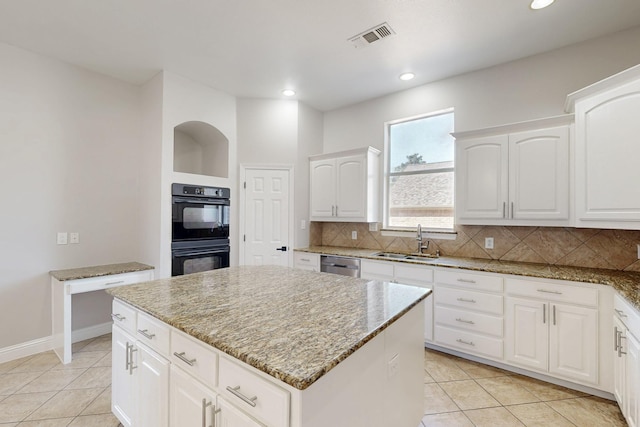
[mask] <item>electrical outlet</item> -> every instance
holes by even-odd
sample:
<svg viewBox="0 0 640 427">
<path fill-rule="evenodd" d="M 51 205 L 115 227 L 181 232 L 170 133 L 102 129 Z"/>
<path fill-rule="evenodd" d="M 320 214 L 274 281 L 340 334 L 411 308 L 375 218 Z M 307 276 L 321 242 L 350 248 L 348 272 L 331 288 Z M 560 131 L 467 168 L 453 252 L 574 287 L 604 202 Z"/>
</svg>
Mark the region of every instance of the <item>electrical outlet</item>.
<svg viewBox="0 0 640 427">
<path fill-rule="evenodd" d="M 306 229 L 306 222 L 304 219 L 302 220 L 301 221 L 300 229 L 302 230 Z"/>
<path fill-rule="evenodd" d="M 353 230 L 355 231 L 352 231 L 351 236 L 352 240 L 357 240 L 357 231 Z"/>
<path fill-rule="evenodd" d="M 639 260 L 640 258 L 640 244 L 638 244 L 637 247 L 637 256 Z"/>
<path fill-rule="evenodd" d="M 78 244 L 80 243 L 79 238 L 79 233 L 77 232 L 71 232 L 69 235 L 69 243 L 74 244 Z"/>
<path fill-rule="evenodd" d="M 58 232 L 57 235 L 57 244 L 60 245 L 66 245 L 68 242 L 68 236 L 67 232 Z"/>
<path fill-rule="evenodd" d="M 378 230 L 378 223 L 376 222 L 372 222 L 374 223 L 369 223 L 369 231 L 373 232 L 377 232 Z"/>
<path fill-rule="evenodd" d="M 494 249 L 494 238 L 492 237 L 486 237 L 485 240 L 485 249 Z"/>
</svg>

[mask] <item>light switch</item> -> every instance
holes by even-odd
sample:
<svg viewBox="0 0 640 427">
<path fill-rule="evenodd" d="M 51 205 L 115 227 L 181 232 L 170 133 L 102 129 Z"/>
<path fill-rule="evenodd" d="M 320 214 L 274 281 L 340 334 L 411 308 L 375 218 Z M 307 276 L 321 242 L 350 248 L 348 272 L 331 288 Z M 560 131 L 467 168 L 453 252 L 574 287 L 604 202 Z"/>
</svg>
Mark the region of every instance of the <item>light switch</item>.
<svg viewBox="0 0 640 427">
<path fill-rule="evenodd" d="M 492 237 L 486 237 L 485 240 L 485 249 L 494 249 L 494 238 Z"/>
<path fill-rule="evenodd" d="M 79 242 L 79 233 L 77 232 L 71 232 L 69 235 L 69 243 L 74 244 L 78 244 Z"/>
<path fill-rule="evenodd" d="M 60 245 L 66 245 L 68 242 L 68 233 L 66 232 L 58 232 L 57 235 L 57 244 Z"/>
<path fill-rule="evenodd" d="M 357 240 L 357 231 L 353 230 L 355 231 L 352 231 L 351 237 L 353 240 Z"/>
</svg>

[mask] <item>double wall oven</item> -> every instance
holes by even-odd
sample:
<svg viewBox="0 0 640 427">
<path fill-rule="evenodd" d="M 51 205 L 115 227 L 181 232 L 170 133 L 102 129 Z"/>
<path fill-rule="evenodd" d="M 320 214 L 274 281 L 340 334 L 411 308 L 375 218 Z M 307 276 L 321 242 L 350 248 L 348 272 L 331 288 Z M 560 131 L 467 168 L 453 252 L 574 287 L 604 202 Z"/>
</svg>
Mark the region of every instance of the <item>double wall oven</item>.
<svg viewBox="0 0 640 427">
<path fill-rule="evenodd" d="M 230 190 L 226 188 L 207 187 L 173 183 L 172 188 L 172 276 L 176 276 L 210 270 L 229 266 L 229 255 L 230 251 L 229 240 Z"/>
</svg>

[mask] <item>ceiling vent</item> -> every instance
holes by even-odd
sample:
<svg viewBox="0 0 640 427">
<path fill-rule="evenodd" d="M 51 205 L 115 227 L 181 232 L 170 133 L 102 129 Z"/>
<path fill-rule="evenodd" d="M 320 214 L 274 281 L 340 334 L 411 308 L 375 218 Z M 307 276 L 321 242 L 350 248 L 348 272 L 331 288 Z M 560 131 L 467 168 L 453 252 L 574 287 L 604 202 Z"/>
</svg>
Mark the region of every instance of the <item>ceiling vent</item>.
<svg viewBox="0 0 640 427">
<path fill-rule="evenodd" d="M 355 48 L 362 48 L 383 38 L 389 37 L 396 34 L 394 30 L 385 22 L 348 39 L 350 43 L 351 42 Z"/>
</svg>

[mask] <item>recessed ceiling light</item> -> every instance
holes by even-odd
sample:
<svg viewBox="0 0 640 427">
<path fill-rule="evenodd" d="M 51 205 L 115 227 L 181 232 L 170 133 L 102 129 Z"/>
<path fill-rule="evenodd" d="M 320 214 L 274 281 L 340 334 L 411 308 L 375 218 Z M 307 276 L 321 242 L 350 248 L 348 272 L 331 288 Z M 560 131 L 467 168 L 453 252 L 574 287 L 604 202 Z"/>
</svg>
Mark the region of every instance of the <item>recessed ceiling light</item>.
<svg viewBox="0 0 640 427">
<path fill-rule="evenodd" d="M 294 90 L 290 89 L 286 89 L 282 91 L 282 93 L 283 95 L 289 97 L 293 96 L 297 93 Z"/>
<path fill-rule="evenodd" d="M 531 9 L 535 10 L 542 9 L 552 4 L 555 0 L 533 0 L 530 5 Z"/>
<path fill-rule="evenodd" d="M 406 81 L 411 80 L 415 77 L 415 74 L 411 72 L 407 72 L 405 73 L 404 73 L 399 76 L 400 80 Z"/>
</svg>

